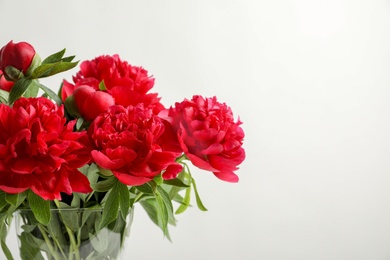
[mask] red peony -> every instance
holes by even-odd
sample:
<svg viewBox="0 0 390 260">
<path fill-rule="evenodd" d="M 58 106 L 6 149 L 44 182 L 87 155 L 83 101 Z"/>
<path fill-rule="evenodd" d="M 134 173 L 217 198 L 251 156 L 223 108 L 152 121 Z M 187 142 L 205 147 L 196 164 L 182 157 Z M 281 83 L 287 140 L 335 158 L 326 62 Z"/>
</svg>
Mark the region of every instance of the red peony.
<svg viewBox="0 0 390 260">
<path fill-rule="evenodd" d="M 77 192 L 87 193 L 92 191 L 87 178 L 76 169 L 91 161 L 89 140 L 86 132 L 73 132 L 75 120 L 66 124 L 63 107 L 57 105 L 45 98 L 19 98 L 12 107 L 2 104 L 0 106 L 0 190 L 13 194 L 20 193 L 29 189 L 46 200 L 61 199 L 61 191 L 70 194 Z"/>
<path fill-rule="evenodd" d="M 11 66 L 15 68 L 24 73 L 26 73 L 33 61 L 33 59 L 36 53 L 33 47 L 27 42 L 14 43 L 11 40 L 8 44 L 3 47 L 0 51 L 0 68 L 4 73 L 7 66 Z"/>
<path fill-rule="evenodd" d="M 231 109 L 226 104 L 217 102 L 216 97 L 210 98 L 205 98 L 196 95 L 190 100 L 187 99 L 180 103 L 176 103 L 174 108 L 161 112 L 161 116 L 166 116 L 168 120 L 172 123 L 173 127 L 177 133 L 181 147 L 186 155 L 194 165 L 202 169 L 213 172 L 219 179 L 230 182 L 238 182 L 238 177 L 234 172 L 239 164 L 245 159 L 245 153 L 242 146 L 244 135 L 240 121 L 235 122 Z"/>
<path fill-rule="evenodd" d="M 169 133 L 172 129 L 164 124 L 164 120 L 153 114 L 152 110 L 146 109 L 141 105 L 124 107 L 119 105 L 115 105 L 110 107 L 107 112 L 99 115 L 90 126 L 88 130 L 89 135 L 96 148 L 92 152 L 93 159 L 100 167 L 111 170 L 116 177 L 124 184 L 136 186 L 146 183 L 162 172 L 164 179 L 175 178 L 182 168 L 179 164 L 175 163 L 175 159 L 181 152 L 178 146 L 178 142 L 174 133 Z"/>
<path fill-rule="evenodd" d="M 118 55 L 109 56 L 103 55 L 91 60 L 85 61 L 81 63 L 79 72 L 73 78 L 74 84 L 64 81 L 61 92 L 62 100 L 65 102 L 66 98 L 73 95 L 78 111 L 85 120 L 92 121 L 97 115 L 90 109 L 85 109 L 85 107 L 95 107 L 96 105 L 100 107 L 106 107 L 107 103 L 107 96 L 110 95 L 116 104 L 125 106 L 134 105 L 141 103 L 146 107 L 152 108 L 156 114 L 164 108 L 157 93 L 147 93 L 154 86 L 154 79 L 148 75 L 146 70 L 141 67 L 133 66 L 120 59 Z M 76 93 L 77 89 L 84 86 L 88 86 L 94 89 L 98 94 L 94 93 L 94 105 L 90 103 L 85 99 L 79 97 Z M 88 103 L 83 106 L 83 102 Z"/>
</svg>

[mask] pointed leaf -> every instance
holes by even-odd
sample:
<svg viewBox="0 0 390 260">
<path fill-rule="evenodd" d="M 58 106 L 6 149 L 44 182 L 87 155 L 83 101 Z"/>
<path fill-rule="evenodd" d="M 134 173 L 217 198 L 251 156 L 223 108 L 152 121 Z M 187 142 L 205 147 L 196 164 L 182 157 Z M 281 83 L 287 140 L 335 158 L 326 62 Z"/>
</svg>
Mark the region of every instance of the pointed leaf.
<svg viewBox="0 0 390 260">
<path fill-rule="evenodd" d="M 159 196 L 161 196 L 162 199 L 166 207 L 167 212 L 168 216 L 168 222 L 171 224 L 175 225 L 176 221 L 174 217 L 173 207 L 172 202 L 167 192 L 160 186 L 157 187 L 157 192 Z"/>
<path fill-rule="evenodd" d="M 105 91 L 106 90 L 107 90 L 103 79 L 99 84 L 99 90 Z"/>
<path fill-rule="evenodd" d="M 41 224 L 46 225 L 49 223 L 51 215 L 50 214 L 50 202 L 49 200 L 45 200 L 31 191 L 28 194 L 28 199 L 31 208 L 35 217 Z"/>
<path fill-rule="evenodd" d="M 19 194 L 8 194 L 8 192 L 5 196 L 5 199 L 8 203 L 13 205 L 16 206 L 18 200 Z"/>
<path fill-rule="evenodd" d="M 73 95 L 71 95 L 66 98 L 64 103 L 65 105 L 66 111 L 72 116 L 76 118 L 80 117 L 80 113 L 78 111 L 77 104 L 76 106 L 75 100 Z"/>
<path fill-rule="evenodd" d="M 0 102 L 3 103 L 7 104 L 8 102 L 9 96 L 9 92 L 4 90 L 1 90 L 0 88 Z"/>
<path fill-rule="evenodd" d="M 165 184 L 178 187 L 188 187 L 190 186 L 186 184 L 181 180 L 177 178 L 176 179 L 164 180 L 164 184 Z"/>
<path fill-rule="evenodd" d="M 31 84 L 29 86 L 26 91 L 25 90 L 24 96 L 28 98 L 29 97 L 37 97 L 39 90 L 39 82 L 38 84 L 37 80 L 32 80 Z"/>
<path fill-rule="evenodd" d="M 22 96 L 29 86 L 31 84 L 32 80 L 28 78 L 22 78 L 15 83 L 10 92 L 9 97 L 9 104 L 12 105 L 16 100 Z"/>
<path fill-rule="evenodd" d="M 182 203 L 176 211 L 175 213 L 178 214 L 182 213 L 187 209 L 190 204 L 191 187 L 187 187 L 189 188 L 186 188 L 185 196 L 182 202 Z"/>
<path fill-rule="evenodd" d="M 128 186 L 118 181 L 117 184 L 116 184 L 119 191 L 119 198 L 120 198 L 119 202 L 120 208 L 122 215 L 123 219 L 126 219 L 126 217 L 129 211 L 130 207 L 130 195 L 129 191 Z"/>
<path fill-rule="evenodd" d="M 62 101 L 59 97 L 54 91 L 47 87 L 41 84 L 37 85 L 52 99 L 59 105 L 63 104 L 62 103 Z"/>
<path fill-rule="evenodd" d="M 154 194 L 152 187 L 147 183 L 139 186 L 134 187 L 141 192 L 147 194 Z"/>
<path fill-rule="evenodd" d="M 191 181 L 194 189 L 197 204 L 198 208 L 202 211 L 207 211 L 207 209 L 203 204 L 198 193 L 198 192 L 195 181 L 192 177 Z"/>
<path fill-rule="evenodd" d="M 102 218 L 99 226 L 99 230 L 103 228 L 109 224 L 118 217 L 118 213 L 120 200 L 120 192 L 119 185 L 119 181 L 116 181 L 115 185 L 113 187 L 110 191 L 108 195 L 107 200 L 104 206 L 103 211 Z"/>
<path fill-rule="evenodd" d="M 4 208 L 8 203 L 6 200 L 6 193 L 2 191 L 0 191 L 0 209 Z"/>
<path fill-rule="evenodd" d="M 42 61 L 42 64 L 54 63 L 60 61 L 65 53 L 66 49 L 64 47 L 64 49 L 49 56 Z"/>
<path fill-rule="evenodd" d="M 153 180 L 155 181 L 157 185 L 161 185 L 162 184 L 164 180 L 163 179 L 162 174 L 158 174 L 160 175 L 156 175 Z"/>
<path fill-rule="evenodd" d="M 102 192 L 106 192 L 113 188 L 117 181 L 118 180 L 114 177 L 110 177 L 106 179 L 106 180 L 95 183 L 92 183 L 90 184 L 92 189 L 95 191 Z"/>
<path fill-rule="evenodd" d="M 65 203 L 61 202 L 60 203 L 60 212 L 61 218 L 64 224 L 72 230 L 76 232 L 79 228 L 79 221 L 78 214 L 77 212 L 73 210 L 68 210 L 73 208 L 71 207 Z"/>
<path fill-rule="evenodd" d="M 6 67 L 4 73 L 5 78 L 9 81 L 15 81 L 20 80 L 24 76 L 22 72 L 18 69 L 10 65 Z"/>
<path fill-rule="evenodd" d="M 158 193 L 157 192 L 155 199 L 156 197 L 157 207 L 157 211 L 159 223 L 158 223 L 160 228 L 161 228 L 165 236 L 169 238 L 168 227 L 168 214 L 166 205 L 163 200 L 160 194 Z"/>
<path fill-rule="evenodd" d="M 8 260 L 12 260 L 14 259 L 11 252 L 8 247 L 5 241 L 2 240 L 1 243 L 1 247 L 3 252 L 7 259 Z"/>
<path fill-rule="evenodd" d="M 156 206 L 156 201 L 153 199 L 149 199 L 141 201 L 140 202 L 141 206 L 143 207 L 149 217 L 152 221 L 152 222 L 158 226 L 158 216 Z"/>
<path fill-rule="evenodd" d="M 43 64 L 39 66 L 34 70 L 32 74 L 32 78 L 36 79 L 50 76 L 66 71 L 74 67 L 79 63 L 77 62 L 69 62 L 60 61 L 53 63 Z"/>
<path fill-rule="evenodd" d="M 62 58 L 61 61 L 66 62 L 70 62 L 75 58 L 74 54 L 73 56 L 70 56 Z"/>
</svg>

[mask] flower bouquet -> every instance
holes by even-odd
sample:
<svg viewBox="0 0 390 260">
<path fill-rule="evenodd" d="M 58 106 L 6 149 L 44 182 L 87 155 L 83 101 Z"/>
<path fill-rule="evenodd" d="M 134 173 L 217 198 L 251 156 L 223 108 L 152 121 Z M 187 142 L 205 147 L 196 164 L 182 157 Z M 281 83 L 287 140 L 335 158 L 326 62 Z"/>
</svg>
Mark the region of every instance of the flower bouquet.
<svg viewBox="0 0 390 260">
<path fill-rule="evenodd" d="M 9 41 L 0 51 L 0 241 L 3 252 L 8 259 L 14 259 L 5 241 L 11 221 L 15 216 L 21 259 L 118 259 L 132 220 L 134 204 L 138 203 L 145 209 L 149 217 L 169 240 L 168 224 L 175 225 L 175 215 L 184 212 L 190 205 L 190 197 L 194 193 L 199 210 L 206 210 L 199 196 L 195 181 L 190 171 L 189 163 L 203 170 L 211 172 L 219 179 L 230 182 L 239 182 L 235 172 L 246 157 L 242 147 L 244 135 L 239 118 L 235 121 L 231 108 L 218 101 L 216 97 L 207 98 L 197 95 L 166 108 L 160 101 L 158 94 L 150 92 L 155 82 L 144 68 L 131 65 L 116 55 L 104 55 L 80 62 L 80 70 L 74 74 L 72 81 L 63 79 L 58 93 L 43 85 L 39 80 L 75 68 L 79 63 L 74 61 L 75 56 L 65 56 L 65 49 L 53 54 L 42 60 L 30 43 Z"/>
</svg>

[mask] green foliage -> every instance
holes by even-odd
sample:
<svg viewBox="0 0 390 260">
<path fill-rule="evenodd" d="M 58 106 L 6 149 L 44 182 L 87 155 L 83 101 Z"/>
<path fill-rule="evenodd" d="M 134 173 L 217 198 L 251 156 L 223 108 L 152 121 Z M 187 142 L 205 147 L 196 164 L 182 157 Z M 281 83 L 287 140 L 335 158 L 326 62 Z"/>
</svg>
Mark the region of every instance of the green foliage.
<svg viewBox="0 0 390 260">
<path fill-rule="evenodd" d="M 29 191 L 28 196 L 29 205 L 32 210 L 37 221 L 44 225 L 48 224 L 50 220 L 50 201 L 44 199 L 34 193 L 35 192 Z"/>
<path fill-rule="evenodd" d="M 11 90 L 9 95 L 9 99 L 8 103 L 11 104 L 13 104 L 17 99 L 21 97 L 30 85 L 32 83 L 32 79 L 28 78 L 23 78 L 15 82 L 15 83 Z"/>
</svg>

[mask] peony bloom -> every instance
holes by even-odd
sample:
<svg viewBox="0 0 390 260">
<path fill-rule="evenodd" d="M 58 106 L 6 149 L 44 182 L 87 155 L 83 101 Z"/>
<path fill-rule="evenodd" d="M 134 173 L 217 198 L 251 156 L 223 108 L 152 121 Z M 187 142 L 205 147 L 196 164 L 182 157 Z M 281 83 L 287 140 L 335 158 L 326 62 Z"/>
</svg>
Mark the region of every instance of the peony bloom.
<svg viewBox="0 0 390 260">
<path fill-rule="evenodd" d="M 4 73 L 7 66 L 11 66 L 24 73 L 26 73 L 33 61 L 34 57 L 36 53 L 33 47 L 27 42 L 14 43 L 11 40 L 8 44 L 3 47 L 0 51 L 0 68 Z"/>
<path fill-rule="evenodd" d="M 110 55 L 103 55 L 92 60 L 88 60 L 81 63 L 79 72 L 73 78 L 73 84 L 65 80 L 61 91 L 62 100 L 65 101 L 68 97 L 73 95 L 78 111 L 85 120 L 91 121 L 96 117 L 96 113 L 92 112 L 93 108 L 85 109 L 85 107 L 97 106 L 104 107 L 112 101 L 104 102 L 109 94 L 117 105 L 129 106 L 130 105 L 134 106 L 141 103 L 146 107 L 154 109 L 155 115 L 165 107 L 160 103 L 160 99 L 156 93 L 147 93 L 154 86 L 154 79 L 147 75 L 147 71 L 141 67 L 133 66 L 120 59 L 118 55 L 108 56 Z M 88 86 L 97 92 L 92 95 L 100 97 L 95 99 L 95 105 L 90 104 L 88 101 L 81 98 L 76 94 L 77 88 Z M 83 102 L 88 103 L 83 106 Z"/>
<path fill-rule="evenodd" d="M 172 133 L 167 133 L 173 129 L 165 126 L 165 122 L 153 113 L 150 109 L 144 109 L 142 104 L 136 106 L 131 106 L 125 107 L 118 105 L 111 106 L 105 113 L 99 115 L 93 122 L 88 129 L 88 133 L 93 143 L 96 147 L 92 152 L 92 156 L 94 160 L 100 167 L 111 170 L 116 177 L 124 184 L 137 186 L 148 182 L 162 172 L 165 179 L 174 178 L 183 168 L 175 162 L 176 157 L 181 154 L 176 136 Z"/>
<path fill-rule="evenodd" d="M 5 79 L 5 76 L 4 76 L 2 71 L 0 69 L 0 89 L 10 92 L 14 84 L 14 82 L 13 81 L 9 81 Z"/>
<path fill-rule="evenodd" d="M 215 176 L 222 180 L 230 182 L 238 182 L 239 178 L 234 172 L 239 164 L 245 159 L 245 153 L 242 146 L 244 135 L 240 121 L 235 122 L 231 109 L 226 104 L 217 102 L 216 97 L 210 98 L 205 98 L 196 95 L 190 100 L 185 100 L 180 103 L 176 103 L 175 107 L 161 112 L 159 116 L 166 117 L 172 124 L 174 129 L 177 133 L 181 147 L 186 155 L 197 168 L 213 172 Z"/>
<path fill-rule="evenodd" d="M 61 199 L 61 191 L 69 194 L 76 192 L 88 193 L 92 191 L 87 178 L 76 169 L 91 161 L 89 140 L 86 132 L 73 132 L 75 120 L 66 124 L 63 107 L 57 105 L 45 98 L 20 98 L 14 104 L 12 108 L 4 104 L 0 104 L 0 190 L 13 194 L 22 192 L 29 189 L 46 200 Z"/>
</svg>

